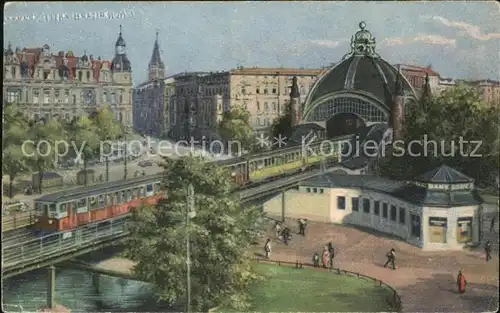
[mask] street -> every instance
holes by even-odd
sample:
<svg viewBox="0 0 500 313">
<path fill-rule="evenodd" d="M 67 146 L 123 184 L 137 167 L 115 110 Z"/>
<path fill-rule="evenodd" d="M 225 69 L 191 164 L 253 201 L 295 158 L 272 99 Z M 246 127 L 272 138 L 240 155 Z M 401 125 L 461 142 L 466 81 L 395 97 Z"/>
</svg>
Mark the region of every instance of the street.
<svg viewBox="0 0 500 313">
<path fill-rule="evenodd" d="M 159 172 L 163 169 L 156 163 L 162 161 L 161 155 L 174 159 L 183 156 L 189 155 L 189 153 L 198 154 L 205 154 L 209 158 L 213 158 L 204 153 L 202 149 L 195 147 L 194 148 L 171 144 L 172 145 L 162 144 L 163 149 L 157 153 L 146 154 L 137 158 L 136 160 L 127 162 L 127 168 L 128 172 L 127 179 L 133 178 L 135 173 L 139 175 L 144 171 L 146 175 L 151 175 Z M 77 187 L 76 182 L 76 173 L 82 169 L 81 167 L 67 170 L 57 170 L 57 173 L 63 177 L 64 186 L 56 188 L 48 188 L 41 194 L 43 195 L 52 193 L 64 189 L 68 189 Z M 109 162 L 109 181 L 118 181 L 124 179 L 124 162 L 120 161 L 119 163 Z M 14 195 L 13 200 L 18 200 L 25 203 L 32 208 L 33 200 L 41 196 L 39 194 L 27 195 L 20 193 Z M 102 173 L 104 180 L 106 177 L 106 169 L 105 164 L 100 163 L 89 168 L 95 171 L 94 177 L 97 180 Z M 152 160 L 152 166 L 143 167 L 139 166 L 139 162 L 143 160 Z M 157 144 L 152 148 L 156 151 L 158 151 L 158 146 Z M 220 158 L 224 159 L 229 158 L 228 156 L 221 156 Z M 168 149 L 164 147 L 168 145 Z M 3 182 L 8 181 L 8 179 Z"/>
</svg>

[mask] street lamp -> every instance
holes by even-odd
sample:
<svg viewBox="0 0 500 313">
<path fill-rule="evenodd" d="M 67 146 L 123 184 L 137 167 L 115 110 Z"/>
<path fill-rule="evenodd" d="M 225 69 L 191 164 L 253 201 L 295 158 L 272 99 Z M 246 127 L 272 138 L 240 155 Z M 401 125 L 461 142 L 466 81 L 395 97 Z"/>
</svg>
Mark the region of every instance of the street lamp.
<svg viewBox="0 0 500 313">
<path fill-rule="evenodd" d="M 123 137 L 125 142 L 124 143 L 124 180 L 128 179 L 127 178 L 128 172 L 127 166 L 128 152 L 128 147 L 127 136 L 129 131 L 129 127 L 127 126 L 123 126 Z"/>
<path fill-rule="evenodd" d="M 186 257 L 187 275 L 186 280 L 187 278 L 187 308 L 186 312 L 188 313 L 190 312 L 191 294 L 191 289 L 190 270 L 191 266 L 190 249 L 190 236 L 189 225 L 190 219 L 194 218 L 196 215 L 194 204 L 195 199 L 194 198 L 194 189 L 192 184 L 189 184 L 187 187 L 186 211 Z"/>
</svg>

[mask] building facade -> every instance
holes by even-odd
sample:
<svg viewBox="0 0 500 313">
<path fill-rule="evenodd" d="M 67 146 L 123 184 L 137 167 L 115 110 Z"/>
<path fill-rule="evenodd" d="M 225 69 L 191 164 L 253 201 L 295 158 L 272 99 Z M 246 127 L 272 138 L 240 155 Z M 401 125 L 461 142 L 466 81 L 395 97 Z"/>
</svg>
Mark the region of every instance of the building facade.
<svg viewBox="0 0 500 313">
<path fill-rule="evenodd" d="M 264 203 L 264 212 L 271 217 L 280 217 L 284 214 L 288 218 L 306 218 L 312 221 L 358 225 L 396 236 L 414 245 L 427 250 L 460 249 L 467 245 L 475 245 L 481 241 L 480 225 L 482 210 L 482 201 L 476 194 L 472 179 L 445 165 L 415 178 L 412 182 L 391 181 L 377 176 L 344 175 L 328 173 L 302 182 L 297 190 L 290 190 L 269 200 Z"/>
<path fill-rule="evenodd" d="M 418 98 L 420 98 L 424 90 L 426 82 L 426 78 L 427 76 L 431 94 L 432 93 L 436 93 L 439 88 L 438 88 L 440 80 L 440 74 L 434 71 L 430 68 L 423 67 L 410 65 L 400 64 L 396 64 L 395 66 L 408 81 L 413 88 Z"/>
<path fill-rule="evenodd" d="M 100 105 L 108 104 L 115 114 L 117 120 L 128 126 L 132 124 L 132 89 L 131 66 L 126 54 L 126 46 L 121 30 L 115 45 L 115 56 L 111 62 L 94 57 L 85 53 L 79 57 L 74 55 L 72 51 L 53 53 L 49 45 L 38 48 L 13 49 L 10 43 L 4 51 L 3 87 L 4 101 L 14 103 L 20 106 L 29 118 L 34 119 L 59 117 L 68 120 L 94 112 Z"/>
</svg>

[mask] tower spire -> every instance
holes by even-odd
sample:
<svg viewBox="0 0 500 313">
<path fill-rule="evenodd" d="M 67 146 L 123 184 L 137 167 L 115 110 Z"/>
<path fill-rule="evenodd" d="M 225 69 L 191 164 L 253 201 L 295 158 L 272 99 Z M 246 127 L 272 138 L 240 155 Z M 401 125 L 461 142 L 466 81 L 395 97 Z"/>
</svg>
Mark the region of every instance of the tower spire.
<svg viewBox="0 0 500 313">
<path fill-rule="evenodd" d="M 119 27 L 120 29 L 119 34 L 121 37 L 122 33 L 122 26 L 120 23 Z"/>
<path fill-rule="evenodd" d="M 159 32 L 160 31 L 156 30 L 156 39 L 154 43 L 152 55 L 149 63 L 148 70 L 148 79 L 151 80 L 165 77 L 165 68 L 163 63 L 161 59 L 159 45 L 158 40 L 159 36 Z"/>
<path fill-rule="evenodd" d="M 426 73 L 425 80 L 423 87 L 422 95 L 420 101 L 421 99 L 421 106 L 425 108 L 431 100 L 432 96 L 429 80 L 429 76 L 428 73 Z"/>
<path fill-rule="evenodd" d="M 404 118 L 404 93 L 402 81 L 402 75 L 399 68 L 396 78 L 394 89 L 393 102 L 391 111 L 390 126 L 393 132 L 393 142 L 402 138 Z"/>
<path fill-rule="evenodd" d="M 291 90 L 290 95 L 291 117 L 291 126 L 292 128 L 299 124 L 300 120 L 300 96 L 297 77 L 295 76 L 294 75 L 292 82 Z"/>
</svg>

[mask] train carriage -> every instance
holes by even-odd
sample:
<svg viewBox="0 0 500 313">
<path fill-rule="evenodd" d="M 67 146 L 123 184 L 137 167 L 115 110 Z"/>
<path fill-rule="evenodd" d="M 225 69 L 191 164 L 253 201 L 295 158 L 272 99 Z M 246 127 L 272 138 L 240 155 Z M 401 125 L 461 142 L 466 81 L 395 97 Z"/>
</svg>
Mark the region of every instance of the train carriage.
<svg viewBox="0 0 500 313">
<path fill-rule="evenodd" d="M 43 196 L 35 200 L 35 228 L 43 232 L 53 232 L 70 230 L 86 224 L 121 216 L 129 213 L 131 208 L 140 206 L 144 202 L 152 204 L 162 197 L 161 184 L 163 173 L 153 175 L 138 177 L 128 180 L 116 182 L 109 182 L 89 187 L 60 192 Z M 327 155 L 322 155 L 321 142 L 313 143 L 308 149 L 298 145 L 276 150 L 272 150 L 231 159 L 216 161 L 214 163 L 227 169 L 236 185 L 248 187 L 250 183 L 257 183 L 295 173 L 316 165 L 322 160 L 336 160 L 340 154 L 340 146 Z M 339 142 L 351 139 L 352 135 L 348 135 L 333 139 Z"/>
<path fill-rule="evenodd" d="M 96 186 L 66 191 L 43 196 L 35 200 L 35 228 L 42 231 L 49 232 L 69 230 L 85 224 L 120 216 L 129 213 L 130 207 L 138 206 L 144 202 L 152 204 L 160 198 L 162 194 L 160 189 L 161 175 L 152 175 L 154 176 L 136 178 L 126 181 L 105 183 Z"/>
</svg>

